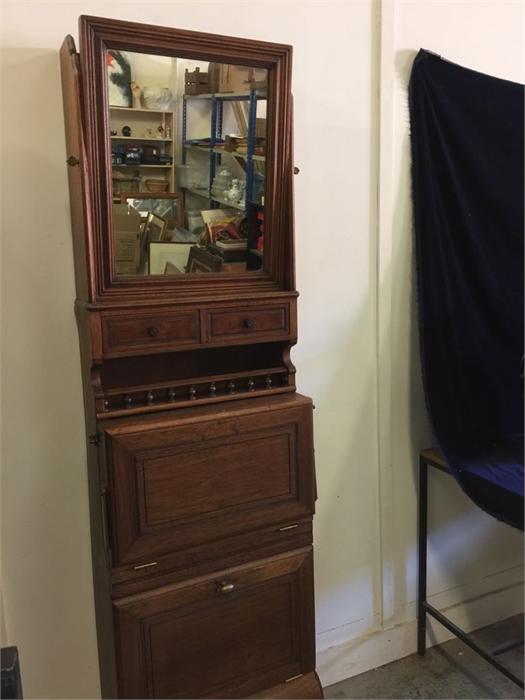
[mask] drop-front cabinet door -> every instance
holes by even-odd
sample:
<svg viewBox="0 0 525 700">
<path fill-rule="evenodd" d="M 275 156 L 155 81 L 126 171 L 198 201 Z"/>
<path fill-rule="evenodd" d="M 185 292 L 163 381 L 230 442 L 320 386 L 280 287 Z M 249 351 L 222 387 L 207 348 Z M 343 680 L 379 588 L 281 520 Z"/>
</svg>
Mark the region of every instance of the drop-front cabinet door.
<svg viewBox="0 0 525 700">
<path fill-rule="evenodd" d="M 312 405 L 310 400 L 295 394 L 267 400 L 256 399 L 237 405 L 185 409 L 166 415 L 118 423 L 110 421 L 105 429 L 109 456 L 109 488 L 111 544 L 114 568 L 122 571 L 167 556 L 174 551 L 197 546 L 248 531 L 312 517 L 315 497 L 312 439 Z"/>
<path fill-rule="evenodd" d="M 208 576 L 176 584 L 115 601 L 120 697 L 131 698 L 245 698 L 252 694 L 314 669 L 314 623 L 312 561 L 311 548 L 304 549 L 237 567 Z"/>
</svg>

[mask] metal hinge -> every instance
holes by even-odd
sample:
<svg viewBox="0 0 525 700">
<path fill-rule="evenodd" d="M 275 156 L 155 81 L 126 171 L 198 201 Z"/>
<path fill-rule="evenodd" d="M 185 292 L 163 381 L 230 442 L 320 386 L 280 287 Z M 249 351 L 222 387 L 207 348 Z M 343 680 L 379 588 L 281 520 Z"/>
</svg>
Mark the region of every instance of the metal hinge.
<svg viewBox="0 0 525 700">
<path fill-rule="evenodd" d="M 88 443 L 91 445 L 97 446 L 99 445 L 101 441 L 101 436 L 99 432 L 92 434 L 88 435 Z"/>
<path fill-rule="evenodd" d="M 102 487 L 100 493 L 100 506 L 101 526 L 103 545 L 107 556 L 109 568 L 112 568 L 112 554 L 109 538 L 107 518 L 107 499 L 106 501 L 107 491 L 106 487 Z"/>
</svg>

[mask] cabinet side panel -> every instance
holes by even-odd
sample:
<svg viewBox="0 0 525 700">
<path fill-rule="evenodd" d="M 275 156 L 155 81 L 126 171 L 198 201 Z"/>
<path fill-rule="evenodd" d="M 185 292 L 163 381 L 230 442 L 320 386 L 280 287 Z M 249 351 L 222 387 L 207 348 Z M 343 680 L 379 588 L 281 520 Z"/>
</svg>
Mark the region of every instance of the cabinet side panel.
<svg viewBox="0 0 525 700">
<path fill-rule="evenodd" d="M 87 199 L 86 176 L 85 170 L 86 162 L 82 125 L 82 116 L 80 92 L 80 78 L 79 57 L 72 37 L 67 35 L 60 50 L 60 59 L 66 143 L 68 176 L 75 273 L 77 298 L 86 301 L 92 301 L 91 251 L 87 237 L 89 210 Z"/>
<path fill-rule="evenodd" d="M 92 356 L 88 317 L 82 302 L 91 300 L 91 255 L 87 237 L 89 204 L 87 200 L 85 169 L 86 160 L 83 140 L 81 115 L 79 58 L 72 37 L 67 35 L 60 50 L 61 73 L 68 163 L 68 172 L 76 288 L 77 298 L 76 311 L 80 342 L 84 400 L 86 435 L 95 435 L 97 430 L 94 406 L 93 388 L 91 382 Z M 111 589 L 108 560 L 109 553 L 105 544 L 103 503 L 104 485 L 101 481 L 100 459 L 104 453 L 94 445 L 88 445 L 87 458 L 94 593 L 97 629 L 101 690 L 103 698 L 114 698 L 117 694 Z"/>
<path fill-rule="evenodd" d="M 110 552 L 108 546 L 105 494 L 107 486 L 106 446 L 103 440 L 99 445 L 88 443 L 87 448 L 87 459 L 93 579 L 101 690 L 102 698 L 117 698 L 117 691 L 113 614 L 111 601 Z M 84 401 L 86 436 L 94 436 L 96 442 L 100 433 L 96 422 L 91 374 L 92 359 L 90 350 L 89 313 L 77 306 L 76 309 L 80 343 Z"/>
</svg>

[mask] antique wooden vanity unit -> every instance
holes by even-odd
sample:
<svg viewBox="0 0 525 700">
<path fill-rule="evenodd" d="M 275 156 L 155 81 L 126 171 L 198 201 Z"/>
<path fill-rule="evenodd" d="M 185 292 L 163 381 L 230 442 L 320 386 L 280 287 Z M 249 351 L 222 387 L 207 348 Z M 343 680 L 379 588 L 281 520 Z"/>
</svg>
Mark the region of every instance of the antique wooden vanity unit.
<svg viewBox="0 0 525 700">
<path fill-rule="evenodd" d="M 90 17 L 80 17 L 80 53 L 69 36 L 61 48 L 61 59 L 77 298 L 75 306 L 80 336 L 87 432 L 93 566 L 102 693 L 105 698 L 292 698 L 323 697 L 315 669 L 312 534 L 315 488 L 311 400 L 296 393 L 290 350 L 297 340 L 293 242 L 291 50 L 289 46 Z M 151 107 L 110 106 L 107 67 L 114 57 L 131 56 L 132 70 L 140 70 L 132 54 L 170 60 L 174 87 L 186 60 L 266 70 L 266 82 L 247 84 L 246 90 L 198 96 L 226 120 L 221 101 L 267 100 L 264 155 L 234 154 L 235 163 L 246 161 L 246 186 L 257 162 L 264 164 L 264 196 L 252 205 L 264 210 L 264 243 L 256 249 L 262 261 L 260 268 L 192 275 L 187 267 L 176 274 L 145 274 L 138 262 L 136 274 L 120 274 L 115 259 L 119 244 L 116 212 L 138 216 L 118 200 L 112 182 L 113 142 L 134 138 L 111 131 L 111 110 L 133 117 L 139 146 L 158 137 L 138 130 L 141 117 L 154 117 Z M 180 96 L 172 89 L 173 134 L 164 132 L 164 141 L 187 147 L 180 137 L 193 96 Z M 205 156 L 215 172 L 227 170 L 218 120 Z M 202 213 L 216 212 L 218 204 L 209 193 L 200 196 Z M 251 200 L 235 207 L 250 215 Z M 173 228 L 172 240 L 189 233 Z"/>
</svg>

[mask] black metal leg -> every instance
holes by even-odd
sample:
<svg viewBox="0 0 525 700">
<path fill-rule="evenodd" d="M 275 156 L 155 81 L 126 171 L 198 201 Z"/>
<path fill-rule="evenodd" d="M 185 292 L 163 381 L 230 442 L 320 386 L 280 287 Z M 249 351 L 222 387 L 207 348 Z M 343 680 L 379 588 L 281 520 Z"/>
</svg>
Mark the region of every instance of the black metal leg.
<svg viewBox="0 0 525 700">
<path fill-rule="evenodd" d="M 426 609 L 427 563 L 427 527 L 428 505 L 428 466 L 426 461 L 421 456 L 419 459 L 419 498 L 418 521 L 418 600 L 417 625 L 418 629 L 417 636 L 417 650 L 419 655 L 424 655 L 426 650 Z"/>
<path fill-rule="evenodd" d="M 420 454 L 419 461 L 419 484 L 418 493 L 419 497 L 418 520 L 418 579 L 417 646 L 418 654 L 424 656 L 426 649 L 426 636 L 427 616 L 429 615 L 460 639 L 489 663 L 522 689 L 524 688 L 524 680 L 498 661 L 497 656 L 510 649 L 520 644 L 524 640 L 512 640 L 501 645 L 491 652 L 483 648 L 471 637 L 439 611 L 427 602 L 427 576 L 428 512 L 428 470 L 430 466 L 440 470 L 450 475 L 451 473 L 441 461 L 428 460 Z"/>
<path fill-rule="evenodd" d="M 511 680 L 522 689 L 524 688 L 524 683 L 522 678 L 520 678 L 509 669 L 498 661 L 493 654 L 487 651 L 482 647 L 472 638 L 440 612 L 431 605 L 427 603 L 425 605 L 427 613 L 440 622 L 444 627 L 450 631 L 494 667 Z"/>
</svg>

